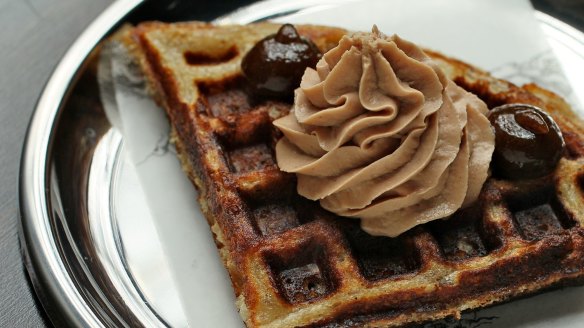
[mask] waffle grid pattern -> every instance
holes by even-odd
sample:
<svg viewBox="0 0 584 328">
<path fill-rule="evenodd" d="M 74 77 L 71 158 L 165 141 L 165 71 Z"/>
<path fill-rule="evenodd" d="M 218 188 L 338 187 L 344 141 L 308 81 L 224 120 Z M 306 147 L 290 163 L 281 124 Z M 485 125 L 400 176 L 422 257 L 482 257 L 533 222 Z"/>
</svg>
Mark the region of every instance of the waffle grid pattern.
<svg viewBox="0 0 584 328">
<path fill-rule="evenodd" d="M 439 220 L 414 229 L 397 238 L 373 237 L 360 230 L 357 220 L 336 217 L 295 193 L 295 177 L 277 169 L 273 148 L 280 135 L 270 124 L 274 119 L 287 113 L 289 105 L 281 102 L 254 99 L 248 96 L 238 68 L 243 53 L 262 36 L 273 32 L 277 28 L 268 23 L 256 27 L 214 29 L 206 25 L 163 25 L 155 23 L 140 26 L 137 33 L 148 56 L 148 66 L 161 83 L 169 116 L 176 131 L 180 151 L 186 158 L 186 169 L 202 192 L 200 200 L 220 248 L 227 248 L 221 254 L 233 280 L 241 315 L 248 326 L 283 327 L 305 327 L 398 326 L 460 315 L 461 311 L 485 306 L 539 291 L 543 288 L 579 282 L 584 272 L 583 187 L 584 175 L 578 143 L 568 142 L 571 157 L 562 159 L 554 176 L 518 183 L 489 179 L 476 205 L 458 212 L 448 220 Z M 311 36 L 321 48 L 330 48 L 339 31 L 307 27 L 299 30 Z M 222 44 L 215 53 L 208 44 Z M 450 75 L 461 73 L 454 70 L 446 70 Z"/>
<path fill-rule="evenodd" d="M 571 230 L 577 223 L 567 214 L 557 195 L 555 182 L 550 179 L 530 182 L 521 186 L 493 180 L 486 186 L 481 201 L 473 207 L 457 212 L 450 220 L 436 221 L 397 238 L 377 237 L 371 236 L 362 231 L 355 220 L 339 218 L 319 208 L 317 204 L 302 199 L 294 194 L 294 178 L 276 169 L 273 148 L 278 134 L 262 119 L 271 107 L 264 104 L 254 107 L 245 99 L 239 99 L 240 107 L 232 108 L 232 112 L 209 105 L 210 111 L 201 117 L 215 122 L 210 126 L 221 127 L 212 132 L 225 150 L 225 170 L 229 171 L 248 210 L 246 222 L 254 232 L 253 240 L 258 248 L 256 265 L 266 269 L 271 288 L 272 298 L 278 300 L 281 307 L 303 306 L 309 309 L 314 303 L 325 302 L 331 295 L 378 289 L 382 285 L 389 285 L 414 278 L 426 282 L 411 289 L 417 291 L 420 286 L 456 285 L 463 289 L 460 273 L 488 270 L 503 257 L 508 264 L 498 269 L 501 275 L 526 274 L 522 271 L 513 272 L 513 267 L 528 254 L 527 249 L 538 249 L 532 253 L 544 256 L 546 251 L 551 253 L 545 266 L 560 270 L 563 258 L 570 254 Z M 249 144 L 221 138 L 226 135 L 242 135 L 241 127 L 250 134 L 263 137 L 248 140 Z M 254 127 L 228 124 L 234 116 L 247 118 L 249 122 L 258 122 Z M 403 289 L 389 288 L 388 297 L 392 292 L 402 296 Z M 517 275 L 507 280 L 506 284 L 523 279 Z M 424 298 L 415 292 L 410 302 L 416 303 L 415 298 Z M 224 91 L 222 95 L 228 97 L 232 91 Z M 334 260 L 339 257 L 344 258 L 341 264 Z M 380 309 L 385 315 L 389 315 L 388 309 Z M 471 284 L 470 279 L 467 288 L 477 288 Z M 410 310 L 419 311 L 415 306 Z"/>
</svg>

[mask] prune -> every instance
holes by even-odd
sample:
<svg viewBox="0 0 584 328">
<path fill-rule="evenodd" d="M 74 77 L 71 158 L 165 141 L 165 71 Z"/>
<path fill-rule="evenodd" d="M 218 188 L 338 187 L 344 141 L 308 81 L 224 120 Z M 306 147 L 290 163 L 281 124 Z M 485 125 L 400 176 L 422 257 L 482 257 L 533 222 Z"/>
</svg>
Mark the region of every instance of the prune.
<svg viewBox="0 0 584 328">
<path fill-rule="evenodd" d="M 284 24 L 276 34 L 270 35 L 256 43 L 243 59 L 241 67 L 244 75 L 254 93 L 260 96 L 291 99 L 295 88 L 299 86 L 302 75 L 307 67 L 314 67 L 321 56 L 320 50 L 310 41 L 300 36 L 292 24 Z"/>
<path fill-rule="evenodd" d="M 540 109 L 534 106 L 525 104 L 509 104 L 493 108 L 488 115 L 495 132 L 495 148 L 492 161 L 493 175 L 504 179 L 528 179 L 540 177 L 549 174 L 554 170 L 564 150 L 565 144 L 560 129 L 551 117 Z"/>
</svg>

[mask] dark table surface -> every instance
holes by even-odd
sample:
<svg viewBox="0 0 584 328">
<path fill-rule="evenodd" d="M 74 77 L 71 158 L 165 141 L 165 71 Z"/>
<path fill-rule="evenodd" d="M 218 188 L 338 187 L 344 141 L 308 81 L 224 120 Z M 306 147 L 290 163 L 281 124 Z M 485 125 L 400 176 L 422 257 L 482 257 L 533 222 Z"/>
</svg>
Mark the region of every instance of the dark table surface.
<svg viewBox="0 0 584 328">
<path fill-rule="evenodd" d="M 18 201 L 18 176 L 21 150 L 28 123 L 37 99 L 57 62 L 74 40 L 92 20 L 114 0 L 0 0 L 0 179 L 0 327 L 39 327 L 50 326 L 50 322 L 37 299 L 29 281 L 27 273 L 22 263 L 18 234 L 19 224 Z M 556 17 L 584 31 L 584 0 L 533 0 L 535 7 Z M 228 1 L 228 6 L 250 1 Z"/>
</svg>

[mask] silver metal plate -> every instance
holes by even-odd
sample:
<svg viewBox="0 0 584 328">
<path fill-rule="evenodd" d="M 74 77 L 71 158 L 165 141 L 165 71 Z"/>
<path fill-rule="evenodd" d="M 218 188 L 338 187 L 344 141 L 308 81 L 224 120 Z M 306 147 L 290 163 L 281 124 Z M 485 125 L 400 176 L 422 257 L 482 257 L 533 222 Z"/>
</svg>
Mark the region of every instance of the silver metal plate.
<svg viewBox="0 0 584 328">
<path fill-rule="evenodd" d="M 21 170 L 20 195 L 22 218 L 22 240 L 26 253 L 26 264 L 41 301 L 50 303 L 60 311 L 56 316 L 75 326 L 108 327 L 131 326 L 186 326 L 185 316 L 172 283 L 170 274 L 153 225 L 143 218 L 149 215 L 143 200 L 131 191 L 139 183 L 131 166 L 124 162 L 122 137 L 112 129 L 104 114 L 98 94 L 94 71 L 87 65 L 90 54 L 103 37 L 121 23 L 129 19 L 136 21 L 151 16 L 133 17 L 127 15 L 140 12 L 141 0 L 127 0 L 116 2 L 95 21 L 69 50 L 55 71 L 38 103 L 27 137 Z M 572 87 L 581 89 L 584 84 L 584 34 L 543 13 L 536 13 L 537 19 L 566 72 Z M 303 1 L 293 5 L 280 1 L 266 1 L 222 18 L 245 22 L 275 17 L 315 6 L 316 1 Z M 570 290 L 568 297 L 580 297 L 584 291 L 578 288 Z M 226 311 L 234 311 L 234 304 L 225 304 Z M 571 315 L 584 319 L 584 313 L 567 313 Z M 584 93 L 574 97 L 584 103 Z"/>
</svg>

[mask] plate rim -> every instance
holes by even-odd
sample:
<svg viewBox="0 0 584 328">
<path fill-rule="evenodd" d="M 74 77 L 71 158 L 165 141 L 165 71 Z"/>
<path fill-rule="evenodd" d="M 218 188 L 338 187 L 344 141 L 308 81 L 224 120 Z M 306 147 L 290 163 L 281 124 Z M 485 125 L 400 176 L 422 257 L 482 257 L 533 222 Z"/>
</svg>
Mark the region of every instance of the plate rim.
<svg viewBox="0 0 584 328">
<path fill-rule="evenodd" d="M 120 22 L 143 2 L 143 0 L 119 0 L 113 2 L 97 17 L 88 26 L 67 50 L 52 73 L 39 98 L 28 126 L 22 153 L 19 178 L 19 197 L 20 225 L 19 234 L 24 264 L 30 277 L 34 289 L 45 311 L 53 323 L 87 327 L 106 327 L 90 308 L 74 283 L 56 249 L 57 245 L 49 223 L 48 203 L 46 187 L 48 169 L 47 163 L 54 127 L 70 87 L 78 77 L 84 63 L 97 44 Z"/>
</svg>

